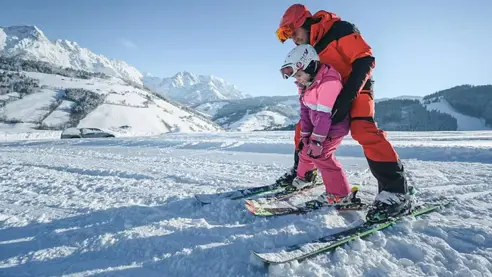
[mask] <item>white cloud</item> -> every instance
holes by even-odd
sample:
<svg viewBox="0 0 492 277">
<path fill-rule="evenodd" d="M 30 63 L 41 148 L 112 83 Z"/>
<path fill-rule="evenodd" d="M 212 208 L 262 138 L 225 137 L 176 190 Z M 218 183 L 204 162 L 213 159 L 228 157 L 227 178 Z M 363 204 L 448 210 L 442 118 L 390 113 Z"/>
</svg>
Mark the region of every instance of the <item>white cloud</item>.
<svg viewBox="0 0 492 277">
<path fill-rule="evenodd" d="M 120 40 L 123 46 L 129 49 L 136 49 L 137 47 L 137 46 L 133 41 L 126 39 L 125 40 L 124 38 Z"/>
</svg>

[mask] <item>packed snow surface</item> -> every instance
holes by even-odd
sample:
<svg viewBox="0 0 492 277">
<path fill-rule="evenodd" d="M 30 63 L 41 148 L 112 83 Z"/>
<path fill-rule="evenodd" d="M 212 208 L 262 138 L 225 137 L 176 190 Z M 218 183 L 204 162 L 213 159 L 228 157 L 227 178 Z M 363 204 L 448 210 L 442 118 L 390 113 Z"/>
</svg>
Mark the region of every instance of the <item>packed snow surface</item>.
<svg viewBox="0 0 492 277">
<path fill-rule="evenodd" d="M 32 136 L 29 140 L 22 133 L 17 141 L 14 134 L 0 142 L 0 276 L 399 276 L 492 276 L 492 132 L 390 132 L 389 136 L 403 160 L 410 185 L 415 185 L 422 200 L 440 195 L 456 197 L 457 201 L 447 209 L 417 218 L 408 218 L 396 225 L 362 240 L 357 240 L 335 250 L 305 261 L 264 267 L 250 255 L 249 249 L 264 250 L 302 242 L 342 229 L 363 216 L 360 212 L 335 212 L 327 208 L 303 215 L 291 215 L 272 218 L 255 217 L 248 212 L 241 200 L 224 200 L 201 207 L 192 196 L 197 193 L 209 193 L 261 185 L 272 182 L 293 164 L 292 132 L 210 133 L 172 133 L 154 137 L 130 137 L 110 139 L 84 139 L 60 140 L 46 135 Z M 337 153 L 352 183 L 360 185 L 361 191 L 376 192 L 378 184 L 369 172 L 361 149 L 349 136 Z"/>
</svg>

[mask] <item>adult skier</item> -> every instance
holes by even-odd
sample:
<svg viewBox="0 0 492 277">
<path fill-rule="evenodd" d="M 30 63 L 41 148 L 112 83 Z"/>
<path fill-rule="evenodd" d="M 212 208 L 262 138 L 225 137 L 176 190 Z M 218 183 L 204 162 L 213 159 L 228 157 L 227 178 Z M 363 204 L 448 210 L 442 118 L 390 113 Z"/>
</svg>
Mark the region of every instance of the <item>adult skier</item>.
<svg viewBox="0 0 492 277">
<path fill-rule="evenodd" d="M 375 66 L 375 60 L 371 48 L 366 42 L 355 25 L 342 19 L 334 13 L 321 10 L 312 15 L 306 6 L 301 4 L 293 4 L 285 12 L 281 19 L 279 27 L 276 32 L 278 39 L 283 43 L 291 38 L 296 45 L 305 44 L 311 44 L 316 50 L 322 63 L 329 64 L 341 73 L 344 86 L 332 110 L 332 120 L 333 124 L 343 121 L 346 117 L 350 117 L 350 130 L 352 138 L 358 142 L 362 147 L 370 169 L 372 173 L 378 182 L 379 194 L 375 197 L 373 205 L 368 211 L 366 217 L 368 221 L 379 221 L 406 211 L 410 208 L 411 202 L 404 173 L 404 169 L 398 155 L 387 138 L 387 134 L 383 130 L 378 128 L 374 119 L 374 104 L 372 71 Z M 295 144 L 297 153 L 300 128 L 296 126 Z"/>
</svg>

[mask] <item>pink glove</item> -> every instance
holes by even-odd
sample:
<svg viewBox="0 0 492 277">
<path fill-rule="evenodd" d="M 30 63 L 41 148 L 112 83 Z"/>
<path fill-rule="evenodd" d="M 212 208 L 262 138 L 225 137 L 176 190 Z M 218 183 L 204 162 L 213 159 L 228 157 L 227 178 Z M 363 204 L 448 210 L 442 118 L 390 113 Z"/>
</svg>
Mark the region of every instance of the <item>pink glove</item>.
<svg viewBox="0 0 492 277">
<path fill-rule="evenodd" d="M 320 157 L 322 154 L 323 148 L 322 143 L 318 142 L 320 141 L 311 140 L 308 145 L 307 154 L 309 156 L 312 158 L 316 159 Z"/>
</svg>

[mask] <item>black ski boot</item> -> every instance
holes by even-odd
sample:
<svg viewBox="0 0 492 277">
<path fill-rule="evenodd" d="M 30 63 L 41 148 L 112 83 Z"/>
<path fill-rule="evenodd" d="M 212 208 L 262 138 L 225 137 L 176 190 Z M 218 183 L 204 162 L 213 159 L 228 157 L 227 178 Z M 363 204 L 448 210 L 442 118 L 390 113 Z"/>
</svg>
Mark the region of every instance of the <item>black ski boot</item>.
<svg viewBox="0 0 492 277">
<path fill-rule="evenodd" d="M 394 193 L 386 191 L 381 191 L 376 197 L 373 203 L 369 209 L 366 215 L 366 221 L 376 223 L 379 222 L 383 222 L 395 216 L 402 214 L 411 212 L 414 205 L 414 196 L 415 192 L 413 187 L 409 187 L 409 191 L 407 194 L 399 193 Z"/>
</svg>

